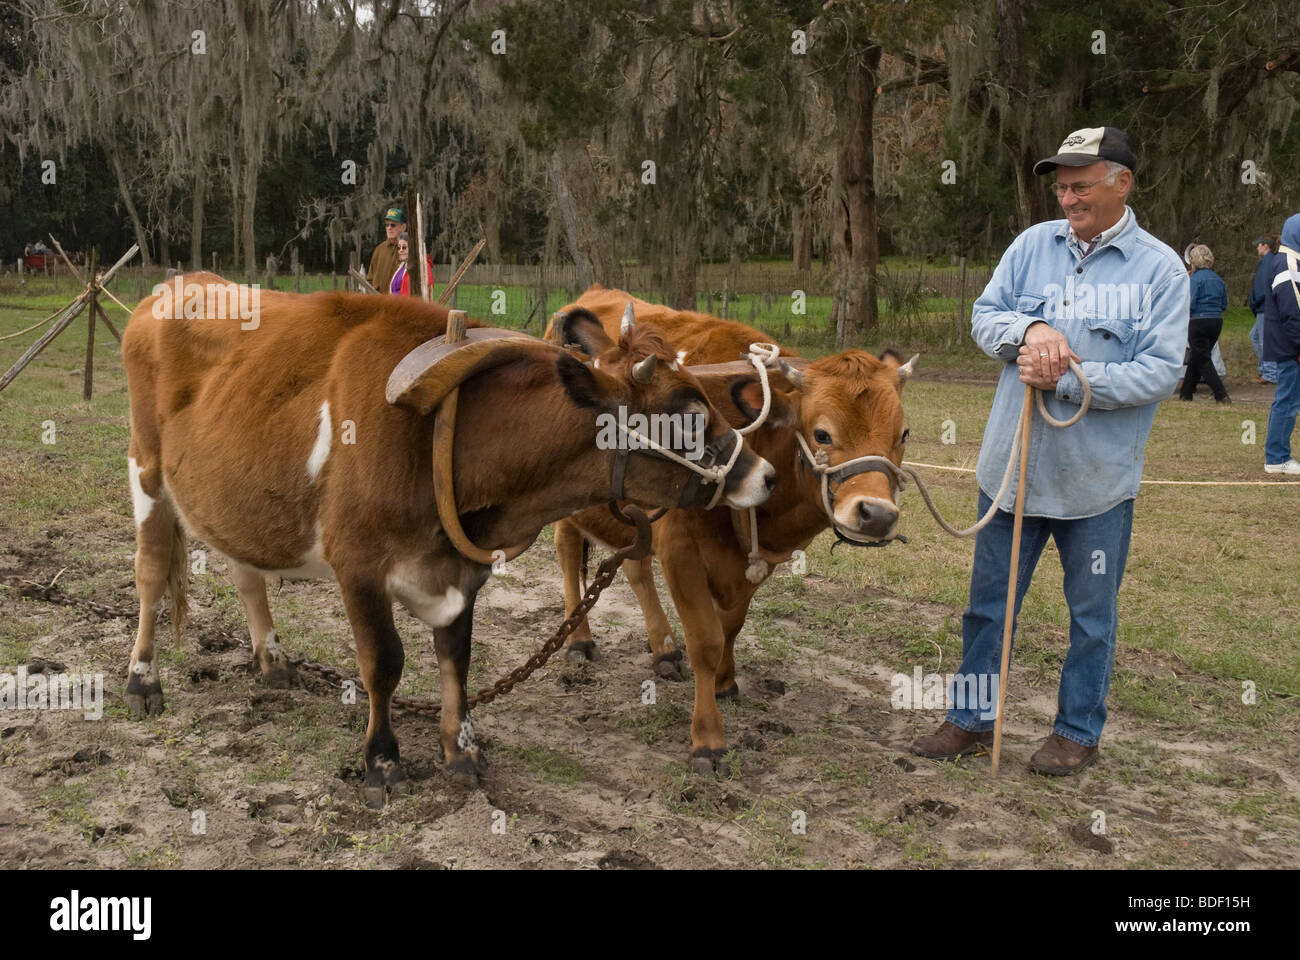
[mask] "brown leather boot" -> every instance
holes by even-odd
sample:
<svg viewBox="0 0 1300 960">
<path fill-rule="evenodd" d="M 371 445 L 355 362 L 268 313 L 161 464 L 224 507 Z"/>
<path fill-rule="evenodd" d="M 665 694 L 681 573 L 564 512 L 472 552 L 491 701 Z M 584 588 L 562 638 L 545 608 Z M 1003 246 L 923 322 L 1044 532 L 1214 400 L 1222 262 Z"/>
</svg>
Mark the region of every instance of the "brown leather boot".
<svg viewBox="0 0 1300 960">
<path fill-rule="evenodd" d="M 1030 771 L 1052 776 L 1068 776 L 1079 772 L 1095 761 L 1098 755 L 1097 746 L 1087 747 L 1053 733 L 1042 746 L 1034 753 L 1029 762 Z"/>
<path fill-rule="evenodd" d="M 913 754 L 932 759 L 955 759 L 962 756 L 987 752 L 987 747 L 991 745 L 993 740 L 993 731 L 971 732 L 963 729 L 946 720 L 935 733 L 918 739 L 909 747 Z"/>
</svg>

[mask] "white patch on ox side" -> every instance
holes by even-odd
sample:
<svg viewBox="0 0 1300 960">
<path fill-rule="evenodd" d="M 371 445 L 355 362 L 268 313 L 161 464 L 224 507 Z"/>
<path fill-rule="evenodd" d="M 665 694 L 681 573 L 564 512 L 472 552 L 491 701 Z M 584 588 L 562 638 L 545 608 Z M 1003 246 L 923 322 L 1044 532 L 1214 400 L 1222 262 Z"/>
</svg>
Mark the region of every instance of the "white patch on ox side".
<svg viewBox="0 0 1300 960">
<path fill-rule="evenodd" d="M 152 661 L 138 661 L 131 668 L 132 673 L 147 680 L 152 680 L 154 675 L 154 666 Z"/>
<path fill-rule="evenodd" d="M 333 577 L 333 569 L 325 559 L 323 553 L 323 543 L 318 523 L 314 542 L 295 568 L 259 570 L 267 576 L 293 580 L 324 579 Z"/>
<path fill-rule="evenodd" d="M 132 496 L 135 524 L 138 530 L 147 519 L 151 512 L 156 501 L 144 491 L 140 479 L 143 470 L 134 458 L 129 458 L 128 462 L 130 487 Z"/>
<path fill-rule="evenodd" d="M 449 587 L 443 596 L 431 595 L 404 579 L 394 572 L 387 577 L 387 585 L 397 599 L 416 617 L 432 627 L 445 627 L 452 623 L 465 608 L 466 597 L 457 587 Z"/>
<path fill-rule="evenodd" d="M 332 433 L 332 426 L 328 401 L 324 401 L 320 407 L 318 432 L 316 440 L 307 462 L 306 469 L 309 480 L 314 481 L 319 474 L 330 452 Z"/>
<path fill-rule="evenodd" d="M 686 350 L 681 350 L 677 352 L 675 360 L 669 364 L 670 368 L 674 371 L 678 371 L 687 354 Z"/>
</svg>

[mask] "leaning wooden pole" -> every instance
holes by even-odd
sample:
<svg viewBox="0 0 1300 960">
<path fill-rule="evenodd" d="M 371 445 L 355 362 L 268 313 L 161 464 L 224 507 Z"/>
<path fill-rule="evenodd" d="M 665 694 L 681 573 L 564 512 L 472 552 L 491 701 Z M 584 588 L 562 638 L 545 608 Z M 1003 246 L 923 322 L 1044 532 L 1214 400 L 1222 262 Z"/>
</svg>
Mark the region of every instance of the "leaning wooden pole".
<svg viewBox="0 0 1300 960">
<path fill-rule="evenodd" d="M 994 739 L 991 766 L 994 778 L 998 775 L 999 767 L 1007 683 L 1013 631 L 1026 483 L 1026 477 L 1033 409 L 1034 387 L 1026 385 L 1019 427 L 1021 438 L 1020 459 L 1013 527 L 998 690 L 998 703 L 994 731 Z"/>
<path fill-rule="evenodd" d="M 422 207 L 420 194 L 416 192 L 415 222 L 417 234 L 417 242 L 413 244 L 408 243 L 408 261 L 411 255 L 418 256 L 418 265 L 417 269 L 420 280 L 421 298 L 427 302 L 431 300 L 431 277 L 428 271 Z M 408 271 L 410 266 L 408 262 Z"/>
<path fill-rule="evenodd" d="M 92 395 L 93 383 L 94 350 L 95 330 L 98 317 L 99 306 L 97 300 L 97 288 L 95 284 L 91 284 L 89 288 L 90 292 L 87 305 L 90 309 L 88 313 L 88 326 L 86 356 L 83 380 L 83 400 L 90 401 Z M 88 262 L 88 275 L 93 278 L 97 265 L 97 251 L 92 247 Z"/>
</svg>

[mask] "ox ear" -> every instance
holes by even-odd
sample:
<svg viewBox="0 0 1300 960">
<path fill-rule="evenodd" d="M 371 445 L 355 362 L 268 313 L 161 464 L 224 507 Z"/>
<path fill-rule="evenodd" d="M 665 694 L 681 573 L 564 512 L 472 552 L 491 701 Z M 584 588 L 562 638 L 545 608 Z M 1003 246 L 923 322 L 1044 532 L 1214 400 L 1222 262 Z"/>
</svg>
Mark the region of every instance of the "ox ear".
<svg viewBox="0 0 1300 960">
<path fill-rule="evenodd" d="M 593 369 L 566 352 L 556 359 L 557 374 L 570 400 L 578 406 L 589 409 L 606 410 L 611 404 L 611 397 L 614 391 L 614 381 L 608 376 Z"/>
<path fill-rule="evenodd" d="M 579 307 L 557 316 L 555 320 L 555 332 L 560 346 L 576 346 L 589 356 L 595 357 L 613 347 L 613 342 L 604 330 L 598 318 L 589 310 Z"/>
<path fill-rule="evenodd" d="M 745 419 L 746 424 L 751 423 L 761 414 L 763 403 L 763 392 L 761 383 L 755 376 L 740 376 L 731 381 L 730 394 L 733 404 Z M 796 421 L 796 411 L 790 397 L 772 387 L 769 413 L 765 425 L 787 427 L 793 426 Z"/>
</svg>

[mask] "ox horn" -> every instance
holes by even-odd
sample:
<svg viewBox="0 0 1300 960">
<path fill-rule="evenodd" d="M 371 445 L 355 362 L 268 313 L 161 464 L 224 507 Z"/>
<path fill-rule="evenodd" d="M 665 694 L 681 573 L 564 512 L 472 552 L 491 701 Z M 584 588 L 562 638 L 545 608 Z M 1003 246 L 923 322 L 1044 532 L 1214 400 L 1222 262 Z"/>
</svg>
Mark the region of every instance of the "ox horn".
<svg viewBox="0 0 1300 960">
<path fill-rule="evenodd" d="M 620 328 L 620 337 L 625 337 L 631 332 L 634 327 L 635 319 L 633 302 L 629 301 L 622 316 Z"/>
<path fill-rule="evenodd" d="M 785 359 L 778 359 L 778 365 L 781 372 L 796 388 L 803 388 L 803 376 L 802 372 L 793 367 Z"/>
<path fill-rule="evenodd" d="M 634 365 L 632 371 L 632 376 L 635 381 L 642 384 L 648 384 L 652 381 L 656 367 L 658 357 L 654 354 L 650 354 L 641 361 Z"/>
<path fill-rule="evenodd" d="M 898 373 L 900 381 L 904 381 L 910 377 L 914 372 L 916 362 L 921 354 L 917 353 L 912 356 L 907 362 L 898 368 Z"/>
</svg>

